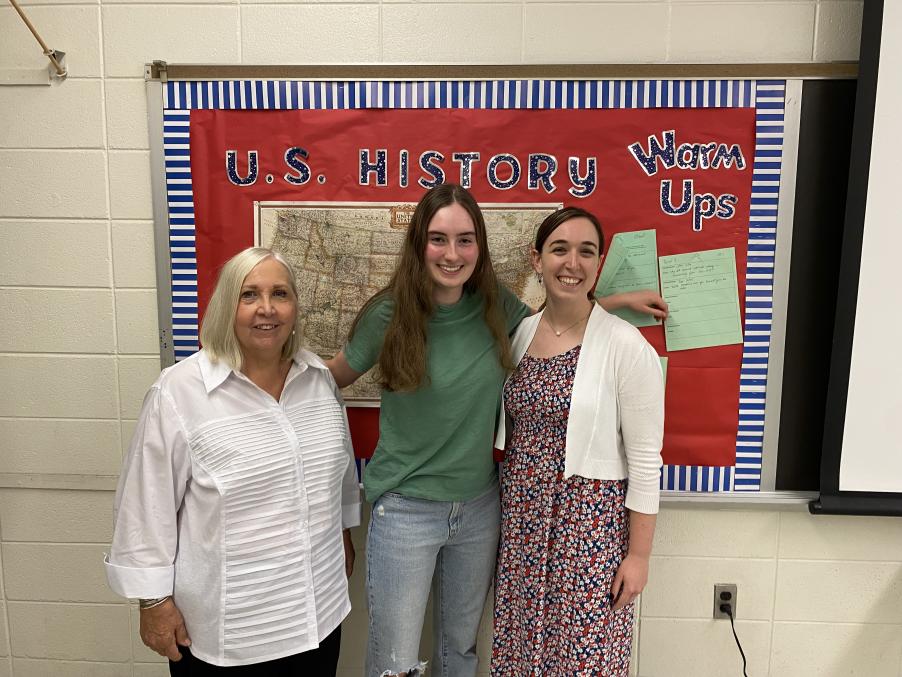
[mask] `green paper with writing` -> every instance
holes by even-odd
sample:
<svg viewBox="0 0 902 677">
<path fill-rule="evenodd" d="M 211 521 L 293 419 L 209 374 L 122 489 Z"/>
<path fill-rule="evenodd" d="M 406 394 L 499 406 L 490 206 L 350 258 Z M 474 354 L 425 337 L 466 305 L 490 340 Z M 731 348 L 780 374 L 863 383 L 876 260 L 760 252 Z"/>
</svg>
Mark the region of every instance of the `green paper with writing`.
<svg viewBox="0 0 902 677">
<path fill-rule="evenodd" d="M 686 253 L 660 257 L 659 262 L 662 294 L 669 307 L 668 317 L 664 323 L 667 351 L 674 351 L 742 343 L 743 339 L 742 332 L 735 259 L 735 249 L 728 248 Z"/>
</svg>

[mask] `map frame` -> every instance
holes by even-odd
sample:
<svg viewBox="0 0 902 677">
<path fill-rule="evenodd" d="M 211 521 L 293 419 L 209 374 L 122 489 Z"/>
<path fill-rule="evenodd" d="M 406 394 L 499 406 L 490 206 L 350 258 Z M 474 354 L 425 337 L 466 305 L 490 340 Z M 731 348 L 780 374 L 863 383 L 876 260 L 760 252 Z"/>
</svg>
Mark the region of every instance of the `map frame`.
<svg viewBox="0 0 902 677">
<path fill-rule="evenodd" d="M 536 230 L 544 217 L 564 206 L 560 201 L 531 203 L 513 202 L 488 202 L 479 204 L 485 218 L 495 269 L 500 280 L 512 289 L 522 301 L 531 307 L 538 307 L 544 300 L 544 291 L 534 278 L 529 256 Z M 296 212 L 301 220 L 308 212 L 345 210 L 349 212 L 375 210 L 384 210 L 386 220 L 390 222 L 396 212 L 411 212 L 416 206 L 409 203 L 389 201 L 254 201 L 254 246 L 271 247 L 277 225 L 271 222 L 277 220 L 280 212 Z M 492 226 L 512 213 L 516 214 L 535 213 L 535 218 L 528 218 L 529 229 L 518 234 L 527 236 L 516 244 L 522 248 L 522 265 L 508 260 L 508 255 L 517 248 L 508 249 L 502 258 L 491 245 L 501 236 L 492 232 Z M 324 358 L 332 357 L 343 344 L 351 315 L 355 316 L 364 302 L 384 284 L 366 286 L 365 292 L 356 296 L 362 300 L 351 314 L 338 310 L 335 329 L 337 337 L 331 350 L 322 350 L 322 343 L 310 342 L 305 334 L 304 345 Z M 379 388 L 370 370 L 354 384 L 343 390 L 343 396 L 348 406 L 379 407 Z M 315 291 L 300 294 L 298 312 L 303 315 L 302 332 L 307 330 L 306 319 L 315 311 Z M 404 233 L 404 226 L 386 223 L 387 232 Z M 344 301 L 355 297 L 346 291 L 338 293 Z M 295 267 L 295 274 L 302 278 L 304 271 Z M 387 283 L 389 275 L 385 275 L 381 282 Z M 289 262 L 293 263 L 293 256 L 287 255 Z M 336 283 L 336 287 L 350 286 Z"/>
</svg>

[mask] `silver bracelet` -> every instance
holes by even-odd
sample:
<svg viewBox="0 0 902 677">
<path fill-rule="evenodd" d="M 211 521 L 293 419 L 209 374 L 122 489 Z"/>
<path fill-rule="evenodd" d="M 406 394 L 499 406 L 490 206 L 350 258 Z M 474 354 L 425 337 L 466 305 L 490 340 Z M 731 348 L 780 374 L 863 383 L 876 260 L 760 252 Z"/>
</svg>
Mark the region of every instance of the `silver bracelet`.
<svg viewBox="0 0 902 677">
<path fill-rule="evenodd" d="M 144 598 L 138 600 L 139 609 L 144 610 L 153 608 L 163 604 L 172 597 L 168 595 L 163 597 L 157 598 L 144 599 Z"/>
</svg>

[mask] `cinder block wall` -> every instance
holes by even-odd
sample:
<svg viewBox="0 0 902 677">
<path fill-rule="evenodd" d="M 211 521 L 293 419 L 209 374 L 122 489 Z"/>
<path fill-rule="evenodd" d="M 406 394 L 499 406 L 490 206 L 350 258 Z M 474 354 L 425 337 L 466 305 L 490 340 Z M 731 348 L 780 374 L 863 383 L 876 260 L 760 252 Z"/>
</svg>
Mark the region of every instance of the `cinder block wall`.
<svg viewBox="0 0 902 677">
<path fill-rule="evenodd" d="M 476 63 L 586 62 L 821 62 L 857 58 L 861 0 L 644 0 L 609 2 L 220 2 L 90 2 L 78 0 L 22 0 L 27 12 L 52 47 L 67 52 L 71 77 L 52 88 L 0 87 L 0 584 L 0 675 L 97 677 L 165 675 L 165 666 L 137 640 L 136 610 L 106 590 L 100 557 L 110 538 L 112 488 L 143 394 L 157 373 L 155 286 L 143 64 L 151 59 L 201 63 L 459 62 Z M 750 660 L 750 674 L 795 677 L 810 675 L 902 676 L 902 525 L 892 519 L 812 518 L 802 512 L 665 509 L 660 518 L 651 582 L 642 602 L 636 670 L 641 676 L 694 677 L 739 674 L 739 658 L 726 623 L 709 621 L 713 583 L 739 583 L 738 631 Z M 45 63 L 38 47 L 11 8 L 0 6 L 0 68 L 43 68 Z M 343 677 L 361 674 L 365 611 L 360 566 L 353 582 L 355 609 L 345 626 Z"/>
</svg>

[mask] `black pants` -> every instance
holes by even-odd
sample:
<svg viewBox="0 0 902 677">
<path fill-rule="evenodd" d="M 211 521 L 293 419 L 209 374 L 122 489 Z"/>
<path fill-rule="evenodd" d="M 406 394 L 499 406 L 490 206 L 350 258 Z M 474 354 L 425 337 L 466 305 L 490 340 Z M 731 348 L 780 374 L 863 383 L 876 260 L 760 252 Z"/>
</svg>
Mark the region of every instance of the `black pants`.
<svg viewBox="0 0 902 677">
<path fill-rule="evenodd" d="M 270 661 L 240 666 L 222 667 L 210 664 L 195 658 L 187 647 L 178 647 L 183 658 L 177 662 L 169 662 L 170 676 L 175 677 L 202 677 L 224 675 L 231 677 L 335 677 L 340 649 L 341 626 L 339 626 L 321 642 L 318 648 L 305 652 Z"/>
</svg>

